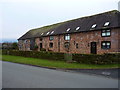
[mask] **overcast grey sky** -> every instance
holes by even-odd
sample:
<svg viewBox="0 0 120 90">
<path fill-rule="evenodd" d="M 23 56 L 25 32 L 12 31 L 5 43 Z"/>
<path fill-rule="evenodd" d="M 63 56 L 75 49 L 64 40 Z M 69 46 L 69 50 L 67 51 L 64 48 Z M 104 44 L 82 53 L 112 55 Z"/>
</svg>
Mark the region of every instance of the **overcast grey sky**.
<svg viewBox="0 0 120 90">
<path fill-rule="evenodd" d="M 79 18 L 85 16 L 93 15 L 96 14 L 112 10 L 117 10 L 118 8 L 118 1 L 120 0 L 1 0 L 0 3 L 0 28 L 2 31 L 2 38 L 7 39 L 17 39 L 24 34 L 29 30 L 35 28 L 56 23 L 61 22 L 68 20 Z"/>
</svg>

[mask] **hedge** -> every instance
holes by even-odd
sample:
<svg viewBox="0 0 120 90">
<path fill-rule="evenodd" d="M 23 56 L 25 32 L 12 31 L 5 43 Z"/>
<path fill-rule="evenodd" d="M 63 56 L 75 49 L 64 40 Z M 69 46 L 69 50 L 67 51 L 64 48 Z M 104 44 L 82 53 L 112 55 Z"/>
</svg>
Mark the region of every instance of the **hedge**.
<svg viewBox="0 0 120 90">
<path fill-rule="evenodd" d="M 73 54 L 72 58 L 73 60 L 74 61 L 79 62 L 77 63 L 90 64 L 116 64 L 120 63 L 120 53 L 118 54 L 119 53 L 116 53 L 112 54 L 104 54 L 100 55 L 94 54 Z"/>
<path fill-rule="evenodd" d="M 19 51 L 15 50 L 17 51 L 13 50 L 4 50 L 3 49 L 2 54 L 9 55 L 21 56 L 26 57 L 38 58 L 43 59 L 56 60 L 64 60 L 64 53 L 57 53 L 49 52 L 41 51 L 43 52 L 39 51 Z"/>
<path fill-rule="evenodd" d="M 72 61 L 79 63 L 86 64 L 101 64 L 99 65 L 104 64 L 116 64 L 120 63 L 120 53 L 115 53 L 111 54 L 104 54 L 100 55 L 92 54 L 72 54 Z M 19 56 L 30 57 L 43 59 L 54 60 L 61 60 L 65 61 L 66 59 L 66 55 L 68 54 L 60 53 L 51 52 L 41 51 L 21 51 L 15 50 L 17 51 L 13 50 L 2 50 L 2 54 L 11 55 Z"/>
</svg>

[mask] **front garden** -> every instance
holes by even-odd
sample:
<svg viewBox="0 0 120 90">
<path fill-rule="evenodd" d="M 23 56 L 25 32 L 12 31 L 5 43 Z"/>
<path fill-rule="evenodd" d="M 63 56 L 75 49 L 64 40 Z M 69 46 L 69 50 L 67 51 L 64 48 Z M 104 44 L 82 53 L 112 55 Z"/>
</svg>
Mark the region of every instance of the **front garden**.
<svg viewBox="0 0 120 90">
<path fill-rule="evenodd" d="M 64 61 L 56 61 L 52 60 L 44 59 L 31 58 L 18 56 L 6 55 L 2 55 L 2 60 L 5 61 L 16 63 L 25 64 L 38 66 L 52 68 L 67 69 L 105 69 L 114 68 L 118 68 L 118 64 L 112 64 L 102 65 L 88 64 L 82 64 L 74 62 L 72 63 L 67 63 Z"/>
</svg>

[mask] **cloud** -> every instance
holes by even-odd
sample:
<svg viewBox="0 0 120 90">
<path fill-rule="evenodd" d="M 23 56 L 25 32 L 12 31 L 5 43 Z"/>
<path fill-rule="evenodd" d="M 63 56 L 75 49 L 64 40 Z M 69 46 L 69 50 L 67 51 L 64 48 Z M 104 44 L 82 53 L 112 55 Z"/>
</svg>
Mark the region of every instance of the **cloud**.
<svg viewBox="0 0 120 90">
<path fill-rule="evenodd" d="M 1 2 L 69 2 L 73 1 L 74 2 L 79 2 L 77 1 L 82 2 L 89 2 L 88 0 L 1 0 Z M 114 2 L 119 2 L 119 0 L 90 0 L 90 2 Z"/>
</svg>

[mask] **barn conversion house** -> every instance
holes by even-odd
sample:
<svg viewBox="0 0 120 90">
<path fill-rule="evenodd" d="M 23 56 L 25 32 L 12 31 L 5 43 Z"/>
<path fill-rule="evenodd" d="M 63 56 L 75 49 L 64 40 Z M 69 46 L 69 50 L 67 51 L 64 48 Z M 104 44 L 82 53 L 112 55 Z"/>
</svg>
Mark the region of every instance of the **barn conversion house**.
<svg viewBox="0 0 120 90">
<path fill-rule="evenodd" d="M 39 51 L 43 50 L 57 52 L 70 53 L 74 53 L 91 54 L 89 53 L 97 54 L 101 54 L 109 52 L 120 52 L 120 12 L 116 10 L 112 10 L 114 11 L 110 11 L 94 15 L 80 18 L 64 22 L 51 25 L 39 28 L 33 29 L 29 31 L 18 39 L 19 49 L 20 50 L 28 51 L 30 50 L 34 50 L 35 48 Z"/>
</svg>

